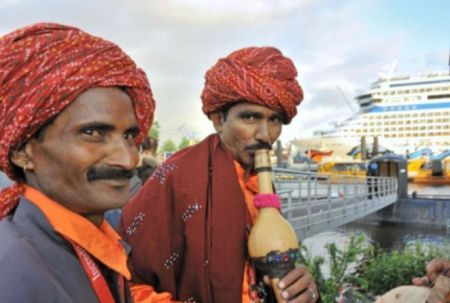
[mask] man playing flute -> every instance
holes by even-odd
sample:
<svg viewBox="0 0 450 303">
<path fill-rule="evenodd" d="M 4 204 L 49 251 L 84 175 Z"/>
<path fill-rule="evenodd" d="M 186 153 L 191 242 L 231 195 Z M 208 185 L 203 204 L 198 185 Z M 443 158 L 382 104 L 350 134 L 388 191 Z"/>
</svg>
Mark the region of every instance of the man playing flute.
<svg viewBox="0 0 450 303">
<path fill-rule="evenodd" d="M 204 89 L 202 93 L 203 111 L 212 122 L 217 133 L 209 136 L 201 142 L 172 156 L 155 171 L 134 199 L 123 209 L 121 227 L 123 236 L 132 247 L 131 262 L 136 280 L 154 286 L 156 291 L 140 297 L 143 302 L 168 302 L 174 301 L 207 303 L 272 302 L 266 291 L 248 256 L 247 245 L 248 232 L 259 212 L 253 205 L 253 198 L 257 191 L 257 180 L 253 170 L 255 149 L 270 148 L 280 135 L 283 124 L 288 124 L 296 114 L 296 106 L 303 100 L 303 92 L 296 79 L 297 71 L 291 60 L 274 47 L 249 47 L 231 53 L 228 57 L 221 59 L 206 73 Z M 287 302 L 315 302 L 318 298 L 317 288 L 311 274 L 301 265 L 281 278 L 279 285 Z"/>
</svg>

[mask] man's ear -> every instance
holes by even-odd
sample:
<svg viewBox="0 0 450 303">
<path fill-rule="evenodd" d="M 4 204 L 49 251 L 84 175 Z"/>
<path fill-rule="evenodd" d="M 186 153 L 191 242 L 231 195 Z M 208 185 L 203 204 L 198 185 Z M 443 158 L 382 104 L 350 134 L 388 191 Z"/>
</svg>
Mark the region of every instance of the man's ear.
<svg viewBox="0 0 450 303">
<path fill-rule="evenodd" d="M 209 115 L 209 117 L 213 123 L 213 125 L 215 129 L 218 134 L 221 134 L 223 127 L 224 120 L 223 117 L 223 113 L 219 111 L 218 112 L 214 112 Z"/>
<path fill-rule="evenodd" d="M 12 152 L 11 157 L 11 162 L 25 171 L 29 171 L 34 170 L 34 164 L 32 160 L 32 154 L 33 156 L 32 149 L 32 143 L 28 142 L 20 148 Z"/>
</svg>

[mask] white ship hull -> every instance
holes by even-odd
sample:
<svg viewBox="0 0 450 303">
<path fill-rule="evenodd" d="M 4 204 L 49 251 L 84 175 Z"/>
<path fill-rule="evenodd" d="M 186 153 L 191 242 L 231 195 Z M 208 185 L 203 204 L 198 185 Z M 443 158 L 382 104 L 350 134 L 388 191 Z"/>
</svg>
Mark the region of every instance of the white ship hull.
<svg viewBox="0 0 450 303">
<path fill-rule="evenodd" d="M 372 84 L 371 89 L 357 96 L 356 99 L 360 106 L 360 111 L 354 116 L 348 119 L 331 130 L 316 131 L 316 137 L 294 140 L 294 144 L 301 150 L 315 149 L 325 151 L 333 151 L 334 156 L 343 157 L 354 147 L 360 144 L 361 137 L 365 136 L 368 147 L 372 142 L 374 137 L 378 138 L 379 145 L 398 154 L 403 154 L 427 147 L 439 152 L 450 148 L 450 76 L 448 72 L 430 72 L 421 74 L 411 75 L 382 77 Z"/>
</svg>

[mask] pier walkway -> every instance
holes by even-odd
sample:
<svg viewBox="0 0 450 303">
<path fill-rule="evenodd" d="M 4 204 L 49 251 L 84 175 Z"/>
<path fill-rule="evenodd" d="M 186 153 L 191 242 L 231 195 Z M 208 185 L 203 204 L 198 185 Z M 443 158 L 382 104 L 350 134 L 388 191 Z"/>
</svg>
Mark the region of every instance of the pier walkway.
<svg viewBox="0 0 450 303">
<path fill-rule="evenodd" d="M 299 239 L 304 239 L 324 231 L 333 229 L 339 226 L 366 216 L 398 201 L 398 186 L 397 179 L 393 177 L 361 177 L 338 175 L 330 175 L 275 168 L 273 172 L 273 179 L 276 189 L 282 200 L 282 212 L 294 228 Z"/>
</svg>

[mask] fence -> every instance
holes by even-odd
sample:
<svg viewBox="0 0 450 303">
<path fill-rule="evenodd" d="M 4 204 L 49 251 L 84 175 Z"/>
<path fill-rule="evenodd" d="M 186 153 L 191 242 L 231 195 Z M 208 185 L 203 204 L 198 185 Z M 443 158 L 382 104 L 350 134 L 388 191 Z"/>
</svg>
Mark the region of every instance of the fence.
<svg viewBox="0 0 450 303">
<path fill-rule="evenodd" d="M 332 229 L 370 214 L 393 203 L 398 200 L 398 184 L 396 178 L 388 177 L 358 177 L 354 176 L 321 174 L 276 168 L 273 172 L 273 180 L 278 193 L 282 200 L 282 213 L 294 227 L 299 238 L 303 239 L 324 231 Z"/>
</svg>

